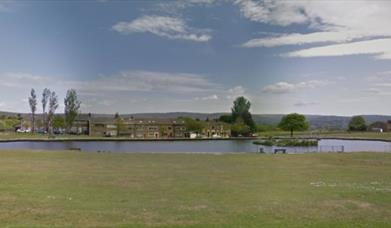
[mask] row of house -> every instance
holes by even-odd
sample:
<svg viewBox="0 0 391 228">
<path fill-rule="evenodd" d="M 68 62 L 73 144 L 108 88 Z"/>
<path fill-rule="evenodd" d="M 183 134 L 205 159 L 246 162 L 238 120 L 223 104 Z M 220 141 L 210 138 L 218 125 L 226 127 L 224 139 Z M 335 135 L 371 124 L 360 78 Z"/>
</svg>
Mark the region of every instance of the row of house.
<svg viewBox="0 0 391 228">
<path fill-rule="evenodd" d="M 89 117 L 79 117 L 74 123 L 71 132 L 78 134 L 84 134 L 92 136 L 114 136 L 127 137 L 137 139 L 150 139 L 173 138 L 189 138 L 197 136 L 197 137 L 212 138 L 226 138 L 231 136 L 230 126 L 226 123 L 215 121 L 211 121 L 205 122 L 205 128 L 200 132 L 191 132 L 186 127 L 185 121 L 181 119 L 152 119 L 144 118 L 136 119 L 132 117 L 128 118 L 121 118 L 120 122 L 119 124 L 115 118 L 93 118 Z"/>
<path fill-rule="evenodd" d="M 369 124 L 368 130 L 373 131 L 382 132 L 386 132 L 391 131 L 391 120 L 386 121 L 388 122 L 383 122 L 379 121 L 375 122 L 370 125 Z"/>
</svg>

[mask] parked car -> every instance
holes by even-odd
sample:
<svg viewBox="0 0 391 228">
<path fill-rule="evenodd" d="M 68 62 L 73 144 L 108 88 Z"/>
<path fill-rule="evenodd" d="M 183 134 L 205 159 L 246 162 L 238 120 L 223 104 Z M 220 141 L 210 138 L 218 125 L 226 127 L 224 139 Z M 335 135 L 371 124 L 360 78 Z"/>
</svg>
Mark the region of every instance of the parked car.
<svg viewBox="0 0 391 228">
<path fill-rule="evenodd" d="M 65 132 L 65 130 L 63 129 L 54 129 L 53 133 L 57 135 L 62 134 L 66 133 Z"/>
<path fill-rule="evenodd" d="M 107 131 L 106 133 L 105 131 L 105 136 L 108 137 L 112 137 L 116 136 L 116 132 L 114 131 Z"/>
<path fill-rule="evenodd" d="M 20 128 L 15 131 L 18 133 L 31 133 L 31 129 L 24 129 Z"/>
<path fill-rule="evenodd" d="M 36 133 L 41 134 L 47 134 L 47 131 L 41 128 L 42 129 L 38 129 L 37 128 Z"/>
</svg>

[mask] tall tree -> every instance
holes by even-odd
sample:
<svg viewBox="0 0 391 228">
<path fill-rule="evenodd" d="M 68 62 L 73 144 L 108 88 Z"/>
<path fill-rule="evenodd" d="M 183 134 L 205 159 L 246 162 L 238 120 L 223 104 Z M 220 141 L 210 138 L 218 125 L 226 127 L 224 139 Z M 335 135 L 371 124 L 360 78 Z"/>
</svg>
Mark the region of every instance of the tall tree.
<svg viewBox="0 0 391 228">
<path fill-rule="evenodd" d="M 32 133 L 35 133 L 35 115 L 37 108 L 37 97 L 34 89 L 31 89 L 31 91 L 29 99 L 29 105 L 31 110 L 32 118 L 31 116 L 32 120 L 32 124 L 31 122 L 32 129 Z"/>
<path fill-rule="evenodd" d="M 65 120 L 62 116 L 58 115 L 56 115 L 53 117 L 52 124 L 53 128 L 56 129 L 62 129 L 66 127 L 65 124 Z"/>
<path fill-rule="evenodd" d="M 218 120 L 222 122 L 228 123 L 228 124 L 232 123 L 232 115 L 231 115 L 227 114 L 229 115 L 224 115 L 220 116 Z"/>
<path fill-rule="evenodd" d="M 65 120 L 67 132 L 69 133 L 74 121 L 78 115 L 81 103 L 78 99 L 76 91 L 74 89 L 70 89 L 69 91 L 68 89 L 66 96 L 64 100 L 65 110 L 64 109 L 65 116 Z"/>
<path fill-rule="evenodd" d="M 43 116 L 43 124 L 46 131 L 48 131 L 48 122 L 46 110 L 46 107 L 49 101 L 49 96 L 50 98 L 51 93 L 49 89 L 45 88 L 43 91 L 42 96 L 42 101 L 41 99 L 42 104 Z"/>
<path fill-rule="evenodd" d="M 120 132 L 122 131 L 124 127 L 124 123 L 122 118 L 120 116 L 118 112 L 116 113 L 115 114 L 114 118 L 115 120 L 117 133 L 116 134 L 117 138 L 118 137 L 120 136 Z"/>
<path fill-rule="evenodd" d="M 55 92 L 51 92 L 49 98 L 49 107 L 48 118 L 48 122 L 50 134 L 51 136 L 53 133 L 53 129 L 52 125 L 53 119 L 55 112 L 58 107 L 58 100 L 57 96 Z"/>
<path fill-rule="evenodd" d="M 305 116 L 300 114 L 294 113 L 293 113 L 282 117 L 282 118 L 278 126 L 282 129 L 291 132 L 291 137 L 293 137 L 293 131 L 300 131 L 307 130 L 308 128 L 308 124 L 306 121 Z"/>
<path fill-rule="evenodd" d="M 237 98 L 234 102 L 234 104 L 231 110 L 232 114 L 232 122 L 235 123 L 239 117 L 240 118 L 242 119 L 245 125 L 246 125 L 250 128 L 251 132 L 255 132 L 256 130 L 256 125 L 254 121 L 250 112 L 251 104 L 251 102 L 246 99 L 246 98 L 242 96 Z"/>
</svg>

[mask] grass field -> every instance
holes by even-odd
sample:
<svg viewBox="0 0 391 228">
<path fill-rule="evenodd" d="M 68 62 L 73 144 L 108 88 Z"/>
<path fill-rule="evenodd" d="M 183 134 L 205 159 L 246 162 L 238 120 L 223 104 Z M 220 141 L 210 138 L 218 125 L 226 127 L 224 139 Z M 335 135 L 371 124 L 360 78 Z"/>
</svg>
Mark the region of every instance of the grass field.
<svg viewBox="0 0 391 228">
<path fill-rule="evenodd" d="M 322 227 L 391 227 L 391 154 L 375 153 L 276 155 L 244 154 L 210 155 L 194 154 L 118 154 L 63 152 L 0 151 L 0 227 L 55 227 L 141 227 L 145 226 L 162 227 L 299 227 L 307 226 Z"/>
<path fill-rule="evenodd" d="M 294 132 L 294 137 L 318 137 L 323 138 L 321 137 L 350 138 L 355 138 L 374 139 L 391 140 L 391 132 L 385 132 L 381 133 L 377 132 L 356 132 L 338 131 L 334 131 L 326 132 L 328 131 L 320 132 L 310 132 L 306 131 L 304 132 Z M 262 132 L 258 133 L 259 136 L 264 137 L 276 137 L 280 136 L 285 137 L 290 137 L 290 132 L 282 131 L 270 131 L 268 132 Z"/>
</svg>

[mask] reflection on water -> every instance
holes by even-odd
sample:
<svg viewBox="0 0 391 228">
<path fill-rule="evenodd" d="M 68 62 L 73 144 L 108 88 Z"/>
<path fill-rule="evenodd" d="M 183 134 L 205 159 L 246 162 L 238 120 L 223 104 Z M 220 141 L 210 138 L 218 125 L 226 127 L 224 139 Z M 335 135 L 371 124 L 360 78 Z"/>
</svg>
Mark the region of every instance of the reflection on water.
<svg viewBox="0 0 391 228">
<path fill-rule="evenodd" d="M 203 140 L 201 141 L 77 141 L 55 142 L 8 142 L 0 143 L 0 149 L 24 149 L 47 150 L 63 150 L 78 149 L 89 152 L 118 152 L 141 153 L 230 153 L 255 153 L 259 151 L 260 147 L 252 144 L 253 140 Z M 340 152 L 341 148 L 346 152 L 372 151 L 375 152 L 391 152 L 391 142 L 356 140 L 345 140 L 321 139 L 319 143 L 318 147 L 284 147 L 287 153 L 325 152 L 333 151 L 334 152 Z M 272 153 L 276 147 L 263 147 L 266 153 Z"/>
</svg>

